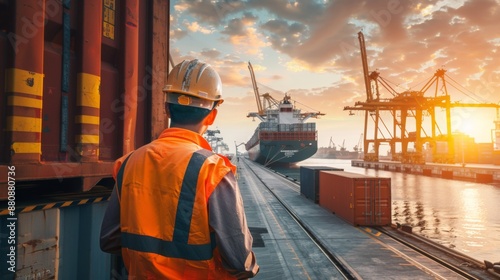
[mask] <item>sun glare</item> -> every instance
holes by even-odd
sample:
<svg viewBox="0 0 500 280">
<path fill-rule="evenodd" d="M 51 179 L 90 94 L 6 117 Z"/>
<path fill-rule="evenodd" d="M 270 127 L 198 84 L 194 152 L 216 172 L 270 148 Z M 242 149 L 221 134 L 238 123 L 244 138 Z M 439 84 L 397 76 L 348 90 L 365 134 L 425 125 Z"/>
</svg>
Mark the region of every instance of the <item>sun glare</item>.
<svg viewBox="0 0 500 280">
<path fill-rule="evenodd" d="M 480 125 L 479 123 L 475 123 L 473 119 L 467 119 L 466 121 L 465 119 L 457 129 L 461 132 L 472 137 L 476 134 L 477 134 L 476 126 Z"/>
<path fill-rule="evenodd" d="M 461 132 L 475 139 L 476 143 L 487 142 L 491 142 L 491 132 L 494 127 L 493 122 L 487 119 L 482 118 L 478 116 L 479 117 L 473 117 L 466 119 L 464 119 L 461 123 L 456 125 L 453 130 Z"/>
</svg>

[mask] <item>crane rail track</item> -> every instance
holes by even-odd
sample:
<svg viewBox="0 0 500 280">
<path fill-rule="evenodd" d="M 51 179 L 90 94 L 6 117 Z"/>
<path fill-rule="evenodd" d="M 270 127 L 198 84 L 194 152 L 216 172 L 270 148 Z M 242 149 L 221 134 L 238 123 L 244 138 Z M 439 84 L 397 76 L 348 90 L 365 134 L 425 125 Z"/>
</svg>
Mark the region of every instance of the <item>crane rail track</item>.
<svg viewBox="0 0 500 280">
<path fill-rule="evenodd" d="M 417 240 L 422 244 L 426 244 L 425 249 L 421 248 L 414 243 L 402 238 L 388 230 L 382 227 L 373 227 L 373 228 L 401 244 L 438 263 L 444 267 L 467 279 L 473 280 L 474 279 L 482 279 L 481 276 L 475 275 L 477 271 L 481 272 L 485 270 L 479 262 L 458 253 L 453 253 L 449 250 L 444 249 L 433 243 L 425 240 L 422 238 L 417 238 L 412 235 L 412 239 Z M 467 267 L 469 271 L 462 268 L 463 267 Z"/>
</svg>

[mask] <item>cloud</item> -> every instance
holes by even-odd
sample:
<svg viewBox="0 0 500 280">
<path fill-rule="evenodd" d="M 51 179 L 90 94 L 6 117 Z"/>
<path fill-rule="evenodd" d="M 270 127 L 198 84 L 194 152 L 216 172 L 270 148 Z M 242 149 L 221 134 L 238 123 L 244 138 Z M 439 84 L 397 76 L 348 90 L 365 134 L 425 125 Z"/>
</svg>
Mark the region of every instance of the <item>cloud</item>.
<svg viewBox="0 0 500 280">
<path fill-rule="evenodd" d="M 193 49 L 179 50 L 179 57 L 202 57 L 212 60 L 223 78 L 226 91 L 231 104 L 239 102 L 235 110 L 246 111 L 245 106 L 253 108 L 255 102 L 246 61 L 252 61 L 260 88 L 268 90 L 274 87 L 293 92 L 294 97 L 305 102 L 310 107 L 327 113 L 323 120 L 343 120 L 348 114 L 343 107 L 366 99 L 359 44 L 357 34 L 361 30 L 365 36 L 369 72 L 377 70 L 395 91 L 421 90 L 439 68 L 447 70 L 446 75 L 447 89 L 452 99 L 464 102 L 499 102 L 500 74 L 500 0 L 467 1 L 463 0 L 446 1 L 436 0 L 423 1 L 379 0 L 292 1 L 288 0 L 204 1 L 178 1 L 171 25 L 171 39 L 179 41 L 191 40 Z M 302 73 L 324 75 L 328 73 L 339 78 L 326 85 L 310 88 L 301 84 L 311 84 L 295 78 Z M 195 28 L 197 36 L 202 36 L 201 29 L 212 32 L 195 42 L 194 33 L 188 32 L 188 27 Z M 387 97 L 392 95 L 380 86 L 382 96 Z M 431 87 L 425 95 L 434 95 L 435 87 Z M 199 47 L 206 39 L 210 38 L 210 44 Z M 222 48 L 213 48 L 218 43 L 225 43 Z M 442 94 L 444 88 L 440 86 L 437 93 Z M 175 50 L 176 42 L 170 48 Z"/>
<path fill-rule="evenodd" d="M 262 56 L 261 52 L 264 47 L 268 46 L 263 37 L 257 30 L 254 26 L 257 18 L 253 14 L 249 13 L 244 13 L 241 18 L 234 18 L 230 20 L 226 26 L 222 29 L 220 33 L 227 36 L 224 41 L 231 43 L 233 47 L 237 49 L 238 52 L 257 56 Z"/>
<path fill-rule="evenodd" d="M 220 51 L 212 48 L 213 49 L 203 49 L 200 53 L 203 57 L 208 59 L 209 60 L 213 60 L 218 58 L 222 55 Z"/>
<path fill-rule="evenodd" d="M 200 0 L 185 0 L 183 1 L 176 1 L 176 4 L 174 6 L 174 11 L 178 13 L 187 13 L 201 22 L 213 26 L 219 26 L 223 23 L 226 16 L 230 14 L 241 10 L 244 6 L 244 1 L 222 1 Z"/>
<path fill-rule="evenodd" d="M 201 25 L 196 22 L 187 22 L 183 23 L 185 24 L 189 32 L 199 32 L 205 34 L 209 34 L 214 32 L 214 30 Z"/>
</svg>

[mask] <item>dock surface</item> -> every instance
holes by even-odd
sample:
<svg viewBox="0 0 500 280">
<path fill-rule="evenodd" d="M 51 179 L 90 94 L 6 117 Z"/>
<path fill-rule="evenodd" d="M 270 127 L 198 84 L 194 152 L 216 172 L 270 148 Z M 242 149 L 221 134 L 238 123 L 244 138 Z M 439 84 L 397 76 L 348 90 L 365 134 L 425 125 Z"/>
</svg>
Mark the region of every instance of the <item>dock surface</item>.
<svg viewBox="0 0 500 280">
<path fill-rule="evenodd" d="M 294 219 L 304 224 L 316 237 L 316 242 L 321 244 L 347 267 L 355 279 L 466 279 L 451 272 L 439 264 L 399 245 L 376 232 L 367 232 L 366 228 L 353 226 L 300 194 L 299 185 L 274 172 L 244 158 L 237 160 L 238 170 L 238 181 L 244 202 L 247 220 L 254 239 L 254 249 L 261 272 L 253 279 L 354 279 L 342 276 L 314 243 L 305 230 L 298 226 Z M 285 211 L 285 207 L 291 209 L 292 215 Z"/>
</svg>

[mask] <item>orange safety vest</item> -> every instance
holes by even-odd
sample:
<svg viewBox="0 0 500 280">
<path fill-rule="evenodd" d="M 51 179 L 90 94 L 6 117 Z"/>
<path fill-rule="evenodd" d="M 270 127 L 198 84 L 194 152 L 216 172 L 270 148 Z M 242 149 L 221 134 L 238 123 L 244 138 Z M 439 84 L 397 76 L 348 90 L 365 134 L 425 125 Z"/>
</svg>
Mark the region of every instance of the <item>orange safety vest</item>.
<svg viewBox="0 0 500 280">
<path fill-rule="evenodd" d="M 160 138 L 134 152 L 123 161 L 116 177 L 120 202 L 122 254 L 129 276 L 139 279 L 235 279 L 222 266 L 221 257 L 216 246 L 214 233 L 209 224 L 208 199 L 221 180 L 228 172 L 237 170 L 229 160 L 199 146 L 192 141 L 182 139 L 187 135 L 175 133 L 180 129 L 169 129 L 175 131 L 168 141 L 164 138 Z"/>
</svg>

